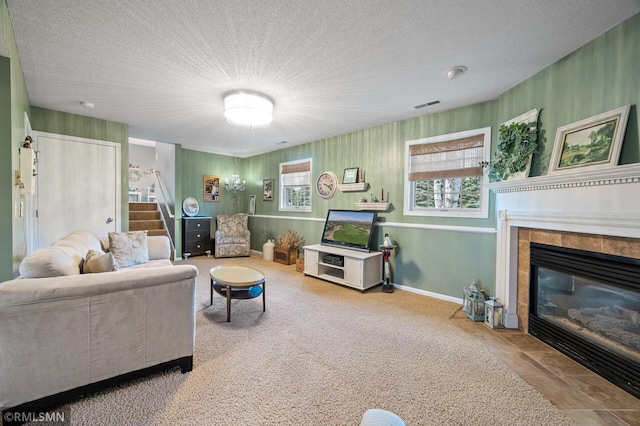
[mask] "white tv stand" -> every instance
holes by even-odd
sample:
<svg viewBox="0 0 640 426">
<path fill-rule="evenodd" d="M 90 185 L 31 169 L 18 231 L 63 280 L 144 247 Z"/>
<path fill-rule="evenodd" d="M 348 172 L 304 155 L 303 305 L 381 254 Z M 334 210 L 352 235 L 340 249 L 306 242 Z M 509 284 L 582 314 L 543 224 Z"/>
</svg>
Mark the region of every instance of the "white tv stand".
<svg viewBox="0 0 640 426">
<path fill-rule="evenodd" d="M 363 252 L 324 245 L 317 244 L 304 247 L 304 274 L 339 284 L 355 288 L 363 291 L 383 282 L 382 273 L 382 252 Z M 326 255 L 337 256 L 338 264 L 327 263 L 323 261 Z M 338 263 L 342 259 L 342 266 Z"/>
</svg>

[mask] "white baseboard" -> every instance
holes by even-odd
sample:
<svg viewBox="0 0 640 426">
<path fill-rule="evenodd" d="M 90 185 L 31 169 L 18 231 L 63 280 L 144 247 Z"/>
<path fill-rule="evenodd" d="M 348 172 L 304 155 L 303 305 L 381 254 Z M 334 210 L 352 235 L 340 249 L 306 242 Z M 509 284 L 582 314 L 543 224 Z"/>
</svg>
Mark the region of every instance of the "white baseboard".
<svg viewBox="0 0 640 426">
<path fill-rule="evenodd" d="M 418 294 L 426 296 L 455 303 L 462 305 L 463 303 L 462 298 L 453 297 L 437 293 L 406 286 L 397 284 L 393 284 L 396 288 L 404 290 Z"/>
</svg>

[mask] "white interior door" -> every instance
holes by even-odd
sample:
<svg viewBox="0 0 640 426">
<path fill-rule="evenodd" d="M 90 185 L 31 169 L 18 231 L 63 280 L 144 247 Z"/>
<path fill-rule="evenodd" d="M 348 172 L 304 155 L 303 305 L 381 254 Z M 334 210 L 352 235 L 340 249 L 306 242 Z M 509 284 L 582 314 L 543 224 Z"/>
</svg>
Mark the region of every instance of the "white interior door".
<svg viewBox="0 0 640 426">
<path fill-rule="evenodd" d="M 121 230 L 120 213 L 120 144 L 110 142 L 46 133 L 36 133 L 37 151 L 37 213 L 38 247 L 46 246 L 72 231 L 83 229 L 92 231 L 104 237 L 111 231 L 115 232 Z"/>
</svg>

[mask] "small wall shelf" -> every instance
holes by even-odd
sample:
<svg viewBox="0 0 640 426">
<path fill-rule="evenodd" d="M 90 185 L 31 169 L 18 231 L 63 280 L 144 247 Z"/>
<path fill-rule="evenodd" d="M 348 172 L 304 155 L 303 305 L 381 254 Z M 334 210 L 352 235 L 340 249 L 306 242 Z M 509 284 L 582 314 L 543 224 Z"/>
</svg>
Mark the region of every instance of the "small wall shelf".
<svg viewBox="0 0 640 426">
<path fill-rule="evenodd" d="M 337 186 L 340 191 L 344 192 L 365 191 L 368 187 L 368 183 L 364 182 L 359 182 L 361 183 L 342 184 L 338 184 Z"/>
<path fill-rule="evenodd" d="M 370 202 L 361 203 L 357 202 L 359 203 L 355 203 L 356 209 L 361 210 L 368 210 L 385 211 L 389 209 L 390 203 Z"/>
</svg>

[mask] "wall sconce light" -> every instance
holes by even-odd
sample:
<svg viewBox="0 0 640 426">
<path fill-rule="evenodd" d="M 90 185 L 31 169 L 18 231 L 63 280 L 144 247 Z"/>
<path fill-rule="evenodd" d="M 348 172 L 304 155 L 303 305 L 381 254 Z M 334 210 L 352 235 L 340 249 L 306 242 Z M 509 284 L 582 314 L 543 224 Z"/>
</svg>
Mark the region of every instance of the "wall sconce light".
<svg viewBox="0 0 640 426">
<path fill-rule="evenodd" d="M 244 191 L 246 187 L 246 183 L 244 180 L 240 181 L 239 175 L 235 174 L 233 174 L 231 178 L 231 180 L 227 179 L 225 179 L 224 184 L 224 186 L 227 191 L 231 191 L 235 194 L 236 194 L 240 191 Z"/>
</svg>

